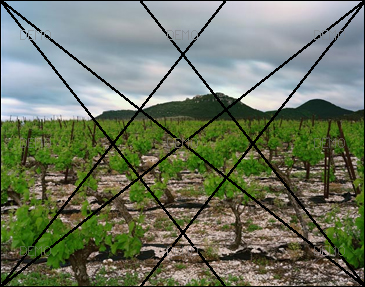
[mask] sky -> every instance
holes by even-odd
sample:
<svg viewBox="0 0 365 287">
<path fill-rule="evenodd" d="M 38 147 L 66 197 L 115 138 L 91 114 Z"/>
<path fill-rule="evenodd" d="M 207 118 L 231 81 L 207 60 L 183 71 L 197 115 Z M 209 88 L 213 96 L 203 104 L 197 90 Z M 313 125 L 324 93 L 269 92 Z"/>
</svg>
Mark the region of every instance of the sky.
<svg viewBox="0 0 365 287">
<path fill-rule="evenodd" d="M 180 53 L 145 8 L 140 2 L 73 2 L 30 2 L 5 1 L 15 10 L 60 45 L 61 49 L 39 33 L 27 22 L 11 10 L 15 18 L 39 47 L 40 52 L 26 36 L 6 9 L 1 4 L 1 120 L 8 120 L 11 116 L 48 118 L 61 115 L 64 120 L 78 116 L 88 118 L 88 114 L 42 55 L 41 51 L 88 110 L 95 117 L 104 111 L 125 109 L 136 110 L 133 106 L 62 50 L 66 50 L 136 105 L 141 106 L 180 57 Z M 198 38 L 197 35 L 223 2 L 148 2 L 143 2 L 180 49 L 184 51 L 196 37 L 186 56 L 204 80 L 215 93 L 220 92 L 234 98 L 240 97 L 320 34 L 360 3 L 359 1 L 333 2 L 226 2 Z M 243 103 L 261 111 L 277 110 L 292 92 L 330 44 L 337 37 L 336 41 L 298 89 L 285 107 L 297 107 L 311 99 L 323 99 L 343 108 L 355 111 L 364 108 L 364 6 L 338 37 L 337 35 L 356 10 L 344 18 L 327 33 L 242 99 Z M 211 92 L 183 57 L 156 91 L 145 107 L 172 101 L 180 101 Z"/>
</svg>

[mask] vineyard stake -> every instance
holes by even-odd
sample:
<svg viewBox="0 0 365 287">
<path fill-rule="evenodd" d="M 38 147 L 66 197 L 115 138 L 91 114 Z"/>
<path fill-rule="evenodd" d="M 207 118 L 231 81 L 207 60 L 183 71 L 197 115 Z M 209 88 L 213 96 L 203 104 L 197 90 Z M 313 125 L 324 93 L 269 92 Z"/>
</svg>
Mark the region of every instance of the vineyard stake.
<svg viewBox="0 0 365 287">
<path fill-rule="evenodd" d="M 324 149 L 325 149 L 324 154 L 325 152 L 325 157 L 324 184 L 324 198 L 328 198 L 329 196 L 329 186 L 330 168 L 330 154 L 331 152 L 327 150 L 331 147 L 330 146 L 328 140 L 330 141 L 330 136 L 331 120 L 329 120 L 328 125 L 326 141 Z"/>
<path fill-rule="evenodd" d="M 347 159 L 347 163 L 346 160 L 345 160 L 346 166 L 348 170 L 350 177 L 350 178 L 352 181 L 352 185 L 355 192 L 355 195 L 360 194 L 360 189 L 359 187 L 355 188 L 353 181 L 356 180 L 356 177 L 352 163 L 349 151 L 344 135 L 340 121 L 337 121 L 340 133 L 340 137 L 343 139 L 345 144 L 344 147 Z M 343 154 L 343 158 L 345 159 L 345 156 Z"/>
<path fill-rule="evenodd" d="M 23 164 L 23 160 L 25 148 L 25 146 L 22 146 L 22 150 L 21 157 L 20 162 L 21 160 L 21 164 Z"/>
<path fill-rule="evenodd" d="M 20 140 L 20 123 L 19 119 L 17 119 L 18 125 L 18 134 Z"/>
<path fill-rule="evenodd" d="M 27 143 L 25 147 L 25 151 L 24 152 L 22 165 L 25 165 L 28 152 L 29 142 L 29 138 L 30 140 L 32 130 L 30 129 L 29 128 L 27 139 Z"/>
</svg>

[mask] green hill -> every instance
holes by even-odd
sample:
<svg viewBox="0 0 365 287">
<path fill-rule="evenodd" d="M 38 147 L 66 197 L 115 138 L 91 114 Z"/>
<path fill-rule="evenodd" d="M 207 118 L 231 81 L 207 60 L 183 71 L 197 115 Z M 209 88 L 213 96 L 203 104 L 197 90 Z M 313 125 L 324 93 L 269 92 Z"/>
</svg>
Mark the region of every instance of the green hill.
<svg viewBox="0 0 365 287">
<path fill-rule="evenodd" d="M 309 113 L 304 111 L 299 111 L 295 108 L 285 108 L 280 111 L 280 112 L 276 117 L 276 119 L 296 119 L 307 118 L 311 116 L 311 115 L 307 114 Z M 278 111 L 267 111 L 266 114 L 270 117 L 271 117 Z"/>
<path fill-rule="evenodd" d="M 144 109 L 144 111 L 154 118 L 169 117 L 176 117 L 180 116 L 189 117 L 197 119 L 205 119 L 210 120 L 223 110 L 223 109 L 219 103 L 211 93 L 206 95 L 198 95 L 191 99 L 187 99 L 183 101 L 177 101 L 154 105 L 148 108 Z M 237 119 L 246 119 L 255 117 L 258 118 L 265 118 L 267 117 L 265 113 L 250 107 L 240 102 L 239 102 L 228 111 Z M 121 110 L 119 111 L 107 111 L 95 118 L 100 119 L 111 119 L 115 118 L 124 119 L 129 119 L 134 115 L 136 111 L 128 110 Z M 221 93 L 217 93 L 217 95 L 224 105 L 225 107 L 230 105 L 235 99 Z M 229 114 L 225 113 L 218 119 L 230 119 Z M 143 114 L 139 114 L 136 119 L 146 118 Z"/>
<path fill-rule="evenodd" d="M 353 113 L 353 111 L 344 109 L 337 106 L 327 101 L 323 100 L 315 99 L 316 100 L 311 100 L 298 107 L 297 110 L 304 113 L 308 112 L 308 114 L 315 114 L 313 115 L 318 116 L 322 119 L 326 119 L 335 118 L 341 117 L 346 114 Z"/>
<path fill-rule="evenodd" d="M 342 118 L 342 119 L 351 120 L 361 120 L 359 119 L 364 118 L 364 109 L 361 110 L 347 114 L 345 114 Z"/>
<path fill-rule="evenodd" d="M 276 118 L 283 119 L 299 119 L 303 118 L 305 119 L 312 118 L 313 114 L 316 118 L 325 119 L 338 119 L 342 117 L 347 114 L 353 114 L 353 111 L 344 109 L 337 106 L 327 101 L 318 99 L 314 99 L 307 102 L 296 108 L 284 108 L 279 114 Z M 270 116 L 274 115 L 276 111 L 269 111 L 265 113 Z"/>
<path fill-rule="evenodd" d="M 183 101 L 176 101 L 159 104 L 144 109 L 144 111 L 154 118 L 178 118 L 189 118 L 206 120 L 210 120 L 223 110 L 221 106 L 212 94 L 198 95 L 191 99 L 188 98 Z M 316 118 L 325 119 L 346 119 L 357 120 L 364 117 L 364 110 L 355 112 L 341 108 L 327 101 L 318 99 L 314 99 L 307 102 L 296 108 L 284 108 L 277 117 L 277 119 L 305 119 L 312 118 L 313 114 Z M 241 119 L 264 118 L 268 119 L 274 115 L 276 111 L 263 112 L 252 108 L 240 102 L 239 102 L 229 110 L 236 119 Z M 105 111 L 95 119 L 131 119 L 137 110 L 118 110 L 116 111 Z M 228 106 L 237 99 L 228 96 L 222 93 L 216 94 L 225 106 Z M 225 113 L 218 119 L 230 119 L 229 114 Z M 136 119 L 146 118 L 141 112 Z"/>
</svg>

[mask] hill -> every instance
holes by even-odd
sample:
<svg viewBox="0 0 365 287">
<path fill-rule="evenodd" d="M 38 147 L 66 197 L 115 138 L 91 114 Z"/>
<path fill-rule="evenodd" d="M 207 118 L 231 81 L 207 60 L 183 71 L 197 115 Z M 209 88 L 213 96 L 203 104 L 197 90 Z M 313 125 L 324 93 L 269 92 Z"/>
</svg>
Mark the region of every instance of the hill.
<svg viewBox="0 0 365 287">
<path fill-rule="evenodd" d="M 169 117 L 176 117 L 180 116 L 189 117 L 197 119 L 205 119 L 210 120 L 223 110 L 223 109 L 212 93 L 205 95 L 198 95 L 191 99 L 188 98 L 183 101 L 176 101 L 155 105 L 143 110 L 154 118 Z M 240 102 L 239 102 L 228 111 L 237 119 L 246 119 L 255 117 L 258 118 L 268 118 L 264 112 L 252 108 Z M 121 110 L 119 111 L 107 111 L 95 118 L 100 119 L 111 119 L 115 118 L 122 119 L 129 119 L 134 115 L 136 111 L 128 110 Z M 221 93 L 217 93 L 217 95 L 224 105 L 226 107 L 230 105 L 235 99 Z M 229 114 L 225 113 L 218 119 L 230 119 Z M 143 114 L 139 114 L 136 119 L 146 118 Z"/>
<path fill-rule="evenodd" d="M 212 94 L 198 95 L 191 99 L 188 98 L 183 101 L 174 101 L 155 105 L 144 109 L 144 111 L 154 118 L 169 118 L 184 117 L 205 120 L 210 120 L 222 111 L 222 107 Z M 312 118 L 313 114 L 316 118 L 325 119 L 346 119 L 357 120 L 364 117 L 364 110 L 354 112 L 337 106 L 327 101 L 318 99 L 314 99 L 307 102 L 296 108 L 284 108 L 277 117 L 277 119 L 305 119 Z M 252 108 L 244 104 L 240 101 L 229 110 L 236 119 L 241 119 L 264 118 L 268 119 L 274 115 L 276 111 L 263 112 Z M 131 119 L 136 112 L 135 110 L 118 110 L 116 111 L 105 111 L 95 119 Z M 237 99 L 228 96 L 222 93 L 216 94 L 225 106 L 228 106 Z M 230 119 L 229 114 L 225 113 L 218 118 L 221 119 Z M 137 119 L 147 118 L 141 112 L 137 117 Z"/>
<path fill-rule="evenodd" d="M 361 119 L 364 118 L 364 109 L 361 110 L 347 114 L 346 114 L 341 118 L 343 119 L 350 120 L 354 120 L 356 121 Z"/>
<path fill-rule="evenodd" d="M 279 114 L 276 118 L 283 119 L 292 119 L 311 118 L 313 114 L 316 118 L 325 119 L 338 119 L 342 118 L 345 114 L 353 114 L 353 111 L 344 109 L 333 104 L 327 101 L 318 99 L 314 99 L 307 102 L 296 108 L 284 108 Z M 270 116 L 274 115 L 276 111 L 269 111 L 265 113 Z"/>
<path fill-rule="evenodd" d="M 344 109 L 337 106 L 327 101 L 323 100 L 315 99 L 316 100 L 311 100 L 298 107 L 297 110 L 304 113 L 313 114 L 316 116 L 318 116 L 322 119 L 327 119 L 340 117 L 346 114 L 353 113 L 353 111 Z"/>
</svg>

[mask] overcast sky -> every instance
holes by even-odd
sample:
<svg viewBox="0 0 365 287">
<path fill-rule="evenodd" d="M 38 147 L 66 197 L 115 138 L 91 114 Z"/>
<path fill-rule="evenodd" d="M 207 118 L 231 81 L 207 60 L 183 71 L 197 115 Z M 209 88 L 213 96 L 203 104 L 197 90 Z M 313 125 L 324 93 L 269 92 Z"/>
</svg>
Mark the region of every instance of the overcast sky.
<svg viewBox="0 0 365 287">
<path fill-rule="evenodd" d="M 140 107 L 178 58 L 180 54 L 145 9 L 140 2 L 12 2 L 8 4 L 110 84 Z M 353 8 L 361 2 L 227 2 L 188 51 L 186 55 L 214 92 L 220 92 L 235 98 L 239 97 L 286 60 Z M 1 120 L 7 120 L 10 115 L 27 117 L 61 115 L 64 119 L 76 116 L 87 117 L 87 113 L 29 40 L 21 40 L 26 38 L 15 21 L 1 4 Z M 290 100 L 286 107 L 296 107 L 311 99 L 323 99 L 350 110 L 364 109 L 364 11 L 363 7 Z M 14 13 L 16 18 L 24 28 L 32 38 L 94 117 L 106 110 L 135 109 L 131 105 L 55 45 L 37 33 L 35 37 L 34 28 Z M 243 99 L 243 103 L 263 111 L 278 109 L 350 18 L 353 12 L 323 36 Z M 183 52 L 223 2 L 144 2 L 144 3 Z M 149 101 L 145 107 L 165 102 L 182 100 L 210 92 L 183 58 Z"/>
</svg>

